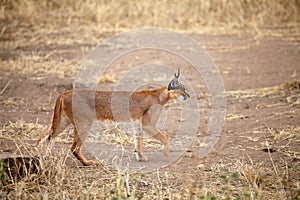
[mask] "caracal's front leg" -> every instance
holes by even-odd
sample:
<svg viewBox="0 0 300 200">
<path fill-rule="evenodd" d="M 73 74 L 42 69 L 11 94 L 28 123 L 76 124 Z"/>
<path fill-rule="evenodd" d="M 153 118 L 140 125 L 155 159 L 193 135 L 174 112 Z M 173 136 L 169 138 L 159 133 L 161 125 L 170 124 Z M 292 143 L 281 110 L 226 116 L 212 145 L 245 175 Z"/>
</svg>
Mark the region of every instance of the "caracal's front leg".
<svg viewBox="0 0 300 200">
<path fill-rule="evenodd" d="M 143 153 L 143 136 L 142 131 L 139 131 L 138 134 L 135 130 L 134 133 L 134 142 L 135 150 L 135 154 L 137 161 L 141 161 L 144 162 L 148 160 L 148 159 Z"/>
<path fill-rule="evenodd" d="M 162 110 L 162 106 L 160 105 L 153 105 L 148 111 L 143 114 L 141 122 L 142 122 L 142 129 L 147 132 L 150 136 L 159 141 L 164 145 L 164 152 L 165 156 L 169 156 L 169 140 L 164 133 L 163 134 L 160 130 L 156 128 L 156 124 L 159 119 Z"/>
</svg>

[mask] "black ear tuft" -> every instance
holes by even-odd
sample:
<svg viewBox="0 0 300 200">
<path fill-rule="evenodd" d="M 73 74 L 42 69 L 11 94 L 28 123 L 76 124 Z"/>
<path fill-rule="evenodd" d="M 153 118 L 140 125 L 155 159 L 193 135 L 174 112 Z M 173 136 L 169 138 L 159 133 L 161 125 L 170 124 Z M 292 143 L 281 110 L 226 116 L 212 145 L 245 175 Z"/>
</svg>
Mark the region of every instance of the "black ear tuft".
<svg viewBox="0 0 300 200">
<path fill-rule="evenodd" d="M 176 73 L 178 74 L 174 73 L 175 78 L 177 78 L 178 79 L 180 75 L 180 69 L 178 69 L 178 73 Z"/>
</svg>

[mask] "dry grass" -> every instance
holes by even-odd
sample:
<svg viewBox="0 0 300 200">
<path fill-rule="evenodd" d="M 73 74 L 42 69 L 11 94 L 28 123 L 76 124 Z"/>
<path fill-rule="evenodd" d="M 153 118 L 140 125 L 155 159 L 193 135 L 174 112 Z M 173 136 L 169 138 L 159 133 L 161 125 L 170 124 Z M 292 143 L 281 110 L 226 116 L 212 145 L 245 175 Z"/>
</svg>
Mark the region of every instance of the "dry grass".
<svg viewBox="0 0 300 200">
<path fill-rule="evenodd" d="M 108 143 L 116 145 L 119 149 L 121 147 L 125 149 L 129 152 L 133 150 L 134 144 L 134 140 L 133 138 L 135 130 L 132 129 L 138 127 L 134 127 L 130 124 L 121 124 L 121 127 L 119 124 L 115 123 L 101 123 L 101 127 L 100 130 L 92 130 L 89 135 L 87 139 L 87 142 L 95 143 L 99 142 L 104 143 Z M 145 136 L 143 139 L 143 144 L 146 152 L 147 151 L 154 151 L 154 152 L 161 149 L 162 145 L 158 142 L 154 140 L 150 137 Z"/>
<path fill-rule="evenodd" d="M 232 91 L 227 91 L 226 94 L 227 92 L 229 98 L 237 98 L 244 99 L 256 97 L 265 97 L 273 95 L 281 95 L 279 96 L 286 98 L 287 103 L 295 104 L 295 105 L 299 104 L 300 94 L 300 80 L 292 80 L 292 81 L 282 85 L 257 89 L 251 89 L 239 91 L 240 90 Z"/>
<path fill-rule="evenodd" d="M 36 173 L 31 173 L 27 172 L 20 181 L 15 181 L 13 177 L 5 175 L 6 183 L 1 190 L 1 195 L 6 199 L 15 199 L 17 198 L 26 199 L 113 199 L 201 199 L 286 199 L 299 198 L 300 186 L 300 164 L 296 162 L 289 167 L 289 162 L 276 163 L 270 166 L 267 161 L 260 163 L 254 163 L 251 159 L 226 165 L 220 164 L 213 165 L 210 169 L 204 169 L 196 166 L 186 171 L 182 171 L 179 177 L 176 172 L 170 172 L 163 170 L 145 174 L 133 174 L 125 170 L 116 170 L 103 166 L 84 168 L 73 167 L 65 163 L 70 163 L 74 159 L 68 149 L 63 148 L 58 151 L 44 147 L 37 149 L 31 146 L 19 138 L 23 135 L 28 139 L 33 139 L 40 135 L 44 127 L 42 125 L 27 123 L 20 121 L 15 123 L 11 123 L 3 127 L 1 133 L 2 138 L 7 135 L 10 135 L 10 140 L 14 140 L 17 147 L 16 154 L 23 155 L 25 151 L 27 155 L 38 156 L 41 163 Z M 288 127 L 281 131 L 272 133 L 275 141 L 282 140 L 295 140 L 299 141 L 299 127 Z M 59 139 L 55 142 L 62 142 Z"/>
<path fill-rule="evenodd" d="M 23 139 L 21 140 L 31 139 L 35 138 L 42 134 L 42 130 L 45 129 L 45 125 L 42 125 L 38 123 L 26 123 L 25 121 L 21 120 L 15 122 L 11 122 L 7 123 L 4 127 L 3 126 L 0 132 L 1 139 Z"/>
<path fill-rule="evenodd" d="M 96 45 L 103 36 L 111 35 L 115 33 L 135 28 L 146 27 L 159 27 L 178 30 L 184 32 L 208 33 L 213 34 L 251 33 L 256 36 L 262 35 L 280 37 L 284 36 L 290 39 L 298 39 L 299 35 L 299 1 L 295 0 L 287 1 L 278 1 L 274 0 L 268 1 L 261 0 L 247 1 L 229 1 L 217 0 L 204 2 L 192 0 L 186 0 L 178 2 L 170 1 L 162 1 L 158 2 L 146 1 L 141 2 L 131 1 L 80 1 L 66 0 L 58 2 L 56 1 L 37 1 L 27 0 L 25 1 L 5 1 L 1 3 L 1 7 L 0 24 L 2 28 L 0 33 L 1 47 L 7 49 L 13 49 L 38 48 L 47 46 L 51 47 L 59 45 L 66 47 Z"/>
<path fill-rule="evenodd" d="M 216 0 L 204 2 L 193 0 L 187 0 L 176 2 L 170 0 L 166 0 L 158 2 L 148 1 L 139 2 L 133 1 L 82 1 L 66 0 L 58 2 L 56 1 L 37 1 L 27 0 L 25 1 L 6 1 L 2 3 L 2 10 L 1 19 L 3 24 L 2 37 L 8 38 L 7 32 L 20 24 L 23 31 L 28 27 L 32 27 L 33 31 L 40 31 L 34 28 L 46 30 L 54 30 L 49 27 L 65 27 L 66 29 L 57 29 L 56 34 L 71 34 L 71 32 L 67 31 L 67 27 L 76 25 L 93 30 L 101 34 L 109 34 L 138 27 L 162 27 L 176 30 L 201 32 L 209 30 L 218 33 L 228 33 L 244 31 L 265 33 L 269 35 L 277 36 L 288 33 L 291 36 L 299 33 L 299 22 L 297 17 L 299 13 L 299 1 L 295 0 L 287 1 L 278 1 L 274 0 L 268 1 L 261 0 L 247 1 L 228 1 Z M 84 31 L 82 37 L 87 36 L 88 31 Z M 16 35 L 11 38 L 17 38 Z"/>
<path fill-rule="evenodd" d="M 49 60 L 48 55 L 42 55 L 39 53 L 31 53 L 33 54 L 29 55 L 22 54 L 17 57 L 17 59 L 12 59 L 4 60 L 0 62 L 0 68 L 5 72 L 14 72 L 20 74 L 26 75 L 31 74 L 50 74 L 48 73 L 56 74 L 60 77 L 62 78 L 67 77 L 73 77 L 79 68 L 80 65 L 78 61 L 72 61 L 67 60 L 55 59 L 54 58 L 50 59 Z"/>
<path fill-rule="evenodd" d="M 300 127 L 295 127 L 289 126 L 281 130 L 276 129 L 268 128 L 269 136 L 267 140 L 262 144 L 262 149 L 272 152 L 280 152 L 284 154 L 291 159 L 297 160 L 300 161 L 300 148 L 298 147 L 300 143 Z"/>
<path fill-rule="evenodd" d="M 115 83 L 116 82 L 115 75 L 113 74 L 107 74 L 103 75 L 100 77 L 98 82 L 99 84 L 104 83 Z"/>
</svg>

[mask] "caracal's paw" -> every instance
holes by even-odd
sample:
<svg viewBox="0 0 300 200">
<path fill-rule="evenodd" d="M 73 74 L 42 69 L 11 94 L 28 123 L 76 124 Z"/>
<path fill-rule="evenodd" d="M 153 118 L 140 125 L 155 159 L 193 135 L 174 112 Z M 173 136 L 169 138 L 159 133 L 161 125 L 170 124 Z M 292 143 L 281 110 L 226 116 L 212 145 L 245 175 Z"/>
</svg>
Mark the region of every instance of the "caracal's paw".
<svg viewBox="0 0 300 200">
<path fill-rule="evenodd" d="M 146 156 L 141 153 L 135 152 L 136 160 L 142 162 L 146 162 L 148 160 L 147 156 Z"/>
<path fill-rule="evenodd" d="M 90 166 L 96 164 L 93 160 L 87 160 L 81 163 L 85 166 Z"/>
<path fill-rule="evenodd" d="M 36 142 L 36 147 L 44 145 L 42 146 L 50 146 L 51 142 L 52 141 L 48 138 L 51 136 L 47 135 L 43 137 L 38 139 Z"/>
<path fill-rule="evenodd" d="M 165 144 L 167 145 L 164 145 L 164 155 L 167 157 L 169 157 L 169 144 Z"/>
</svg>

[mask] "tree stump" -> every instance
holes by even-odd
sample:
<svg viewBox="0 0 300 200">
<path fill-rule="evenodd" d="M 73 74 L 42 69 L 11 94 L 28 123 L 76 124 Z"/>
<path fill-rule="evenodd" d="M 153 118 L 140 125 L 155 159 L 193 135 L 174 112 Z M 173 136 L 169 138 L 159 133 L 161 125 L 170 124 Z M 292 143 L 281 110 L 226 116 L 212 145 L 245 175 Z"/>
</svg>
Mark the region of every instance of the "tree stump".
<svg viewBox="0 0 300 200">
<path fill-rule="evenodd" d="M 0 178 L 3 185 L 6 185 L 12 183 L 17 182 L 31 174 L 38 173 L 41 168 L 40 163 L 40 161 L 38 157 L 25 156 L 21 155 L 0 155 L 0 170 L 1 176 Z"/>
</svg>

